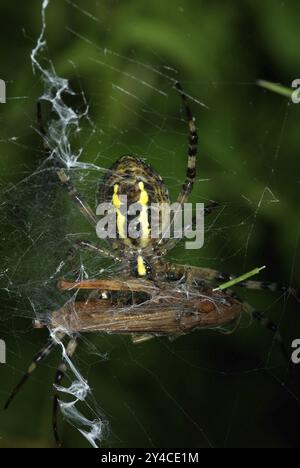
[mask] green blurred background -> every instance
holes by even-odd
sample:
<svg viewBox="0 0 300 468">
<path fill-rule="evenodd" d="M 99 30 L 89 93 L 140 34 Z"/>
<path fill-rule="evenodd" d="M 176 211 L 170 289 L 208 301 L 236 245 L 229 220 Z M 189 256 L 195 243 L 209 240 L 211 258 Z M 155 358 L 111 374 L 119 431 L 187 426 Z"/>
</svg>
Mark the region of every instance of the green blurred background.
<svg viewBox="0 0 300 468">
<path fill-rule="evenodd" d="M 198 123 L 200 139 L 198 178 L 191 201 L 219 200 L 222 206 L 209 220 L 205 246 L 200 252 L 187 251 L 180 245 L 169 256 L 177 262 L 206 266 L 239 274 L 261 265 L 268 265 L 260 279 L 270 279 L 299 288 L 299 199 L 300 175 L 299 152 L 299 107 L 285 97 L 260 89 L 255 83 L 259 77 L 288 86 L 299 76 L 300 39 L 299 34 L 300 3 L 296 1 L 217 1 L 175 0 L 169 1 L 105 0 L 51 0 L 47 15 L 47 49 L 43 52 L 53 63 L 59 76 L 67 77 L 77 94 L 69 101 L 82 110 L 82 90 L 89 105 L 92 124 L 84 120 L 80 140 L 83 150 L 81 160 L 106 168 L 122 154 L 133 153 L 145 158 L 163 175 L 174 201 L 185 174 L 186 129 L 179 99 L 167 77 L 179 78 L 187 93 L 207 105 L 191 104 Z M 102 445 L 109 447 L 299 447 L 300 393 L 299 368 L 287 364 L 270 332 L 258 324 L 246 322 L 232 333 L 225 335 L 215 331 L 198 332 L 171 343 L 161 338 L 136 346 L 124 337 L 84 336 L 75 362 L 93 390 L 93 397 L 110 423 L 110 430 Z M 40 77 L 32 73 L 30 53 L 41 30 L 41 2 L 37 0 L 22 2 L 1 0 L 1 60 L 0 77 L 7 82 L 8 102 L 0 107 L 1 197 L 1 270 L 0 334 L 7 344 L 7 366 L 0 366 L 2 403 L 47 336 L 46 331 L 31 330 L 31 320 L 37 309 L 53 310 L 59 299 L 47 289 L 47 279 L 64 256 L 73 234 L 87 231 L 51 177 L 20 183 L 39 166 L 41 144 L 36 131 L 35 111 L 36 99 L 44 92 Z M 58 350 L 35 374 L 8 412 L 0 412 L 0 447 L 51 447 L 51 386 L 59 357 Z M 293 339 L 300 338 L 299 306 L 292 296 L 242 291 L 243 297 L 278 323 L 288 350 Z M 99 174 L 76 171 L 74 177 L 92 204 Z M 65 447 L 88 447 L 87 443 L 72 426 L 60 422 Z"/>
</svg>

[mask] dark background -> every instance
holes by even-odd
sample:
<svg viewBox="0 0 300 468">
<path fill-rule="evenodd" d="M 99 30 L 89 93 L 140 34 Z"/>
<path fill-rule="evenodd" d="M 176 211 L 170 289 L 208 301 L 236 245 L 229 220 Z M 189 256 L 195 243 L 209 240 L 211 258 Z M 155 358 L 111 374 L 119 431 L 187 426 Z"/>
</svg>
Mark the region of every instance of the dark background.
<svg viewBox="0 0 300 468">
<path fill-rule="evenodd" d="M 186 131 L 179 99 L 165 75 L 179 78 L 188 94 L 207 105 L 208 110 L 195 102 L 191 104 L 198 123 L 200 139 L 198 178 L 191 201 L 219 200 L 223 206 L 210 220 L 205 246 L 201 251 L 187 251 L 180 245 L 170 255 L 175 261 L 210 267 L 239 274 L 265 264 L 268 268 L 260 276 L 300 288 L 299 275 L 299 109 L 285 97 L 261 89 L 255 83 L 259 77 L 288 86 L 299 76 L 300 39 L 299 34 L 300 4 L 296 1 L 157 1 L 52 1 L 47 14 L 47 48 L 44 53 L 54 64 L 58 75 L 68 78 L 77 94 L 69 101 L 79 108 L 81 89 L 85 94 L 96 131 L 84 120 L 81 141 L 84 149 L 81 160 L 107 167 L 122 154 L 133 153 L 146 158 L 163 176 L 174 200 L 185 175 Z M 110 423 L 110 432 L 102 443 L 106 447 L 299 447 L 300 418 L 299 401 L 300 396 L 299 369 L 285 361 L 269 330 L 247 321 L 227 336 L 216 331 L 198 332 L 170 343 L 162 338 L 136 346 L 127 338 L 104 336 L 84 336 L 75 362 L 93 390 L 93 396 Z M 40 32 L 40 0 L 24 2 L 1 0 L 0 77 L 7 82 L 8 103 L 0 106 L 1 216 L 2 222 L 1 245 L 0 334 L 8 346 L 7 366 L 1 366 L 0 400 L 4 402 L 9 392 L 47 337 L 46 331 L 30 330 L 35 310 L 54 310 L 58 299 L 49 289 L 45 280 L 64 256 L 71 239 L 64 234 L 81 231 L 76 216 L 51 178 L 23 180 L 39 166 L 41 144 L 36 131 L 35 102 L 44 90 L 40 78 L 32 73 L 30 53 Z M 0 412 L 0 447 L 53 447 L 51 428 L 51 385 L 59 357 L 58 350 L 36 373 L 7 413 Z M 292 296 L 254 291 L 241 293 L 244 298 L 279 324 L 286 347 L 290 350 L 292 340 L 300 337 L 299 305 Z M 77 172 L 73 175 L 92 204 L 98 175 Z M 61 423 L 64 444 L 68 447 L 89 446 L 78 432 L 66 423 Z M 144 85 L 144 80 L 164 95 Z M 70 29 L 89 40 L 76 37 Z M 114 53 L 104 54 L 105 47 Z"/>
</svg>

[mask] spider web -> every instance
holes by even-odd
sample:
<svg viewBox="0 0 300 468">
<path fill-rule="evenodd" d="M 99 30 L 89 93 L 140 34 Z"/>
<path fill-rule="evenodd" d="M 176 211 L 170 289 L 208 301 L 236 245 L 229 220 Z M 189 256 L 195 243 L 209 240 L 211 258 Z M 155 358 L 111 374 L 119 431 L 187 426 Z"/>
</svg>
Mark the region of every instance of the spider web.
<svg viewBox="0 0 300 468">
<path fill-rule="evenodd" d="M 57 289 L 58 279 L 73 275 L 66 261 L 67 250 L 79 238 L 95 241 L 95 235 L 59 185 L 49 156 L 44 153 L 33 109 L 36 99 L 41 99 L 51 153 L 68 168 L 74 184 L 93 207 L 99 182 L 110 166 L 121 154 L 137 154 L 161 172 L 174 201 L 185 176 L 187 130 L 180 100 L 172 88 L 179 77 L 188 93 L 198 123 L 200 138 L 199 172 L 192 200 L 208 203 L 211 198 L 221 201 L 221 208 L 206 221 L 205 247 L 196 254 L 180 244 L 168 256 L 173 261 L 240 274 L 262 264 L 269 266 L 263 276 L 297 288 L 300 224 L 295 198 L 299 186 L 295 140 L 298 109 L 283 99 L 256 90 L 253 77 L 240 81 L 233 73 L 228 81 L 217 79 L 213 67 L 207 75 L 200 65 L 190 81 L 185 80 L 184 60 L 178 65 L 166 51 L 161 52 L 157 43 L 125 49 L 118 42 L 112 49 L 105 46 L 113 43 L 107 4 L 91 1 L 87 9 L 85 2 L 66 0 L 60 3 L 65 15 L 57 27 L 67 46 L 63 53 L 54 38 L 56 26 L 50 9 L 58 6 L 55 0 L 35 3 L 36 12 L 42 11 L 42 28 L 37 41 L 25 27 L 24 38 L 27 42 L 31 81 L 24 83 L 24 90 L 7 100 L 21 116 L 22 126 L 11 128 L 9 111 L 3 110 L 1 144 L 3 155 L 0 211 L 2 230 L 0 278 L 2 306 L 0 335 L 8 342 L 8 365 L 2 368 L 5 385 L 0 392 L 4 399 L 37 348 L 36 332 L 29 331 L 32 319 L 43 321 L 77 295 L 62 295 Z M 277 343 L 269 332 L 246 318 L 229 336 L 216 331 L 197 332 L 172 342 L 158 338 L 142 345 L 134 345 L 127 338 L 104 335 L 81 335 L 79 354 L 68 359 L 64 342 L 58 341 L 58 348 L 68 365 L 66 384 L 59 388 L 61 410 L 64 416 L 92 446 L 206 447 L 231 446 L 297 446 L 300 389 L 297 369 L 283 358 Z M 297 302 L 288 294 L 238 291 L 242 298 L 264 312 L 278 324 L 289 350 L 300 323 Z M 115 268 L 108 262 L 83 253 L 78 260 L 81 278 L 115 277 Z M 42 444 L 50 444 L 45 422 L 40 433 L 12 428 L 6 421 L 0 430 L 4 446 L 16 432 L 20 439 L 35 437 Z M 176 20 L 181 28 L 190 28 L 191 10 L 176 1 Z M 28 405 L 29 416 L 42 380 L 40 369 L 32 376 L 32 405 Z M 49 386 L 59 358 L 57 354 L 45 366 L 44 374 Z M 84 446 L 84 441 L 68 431 L 63 440 L 71 446 Z M 258 126 L 255 118 L 257 109 L 266 114 Z M 140 35 L 131 22 L 131 30 L 124 29 L 123 34 Z M 23 411 L 22 393 L 15 404 Z M 242 127 L 235 122 L 245 118 L 244 130 L 240 133 Z M 115 2 L 114 7 L 122 13 L 121 3 Z M 24 345 L 29 353 L 23 358 Z M 202 71 L 207 79 L 198 79 Z M 46 407 L 48 398 L 40 400 Z"/>
</svg>

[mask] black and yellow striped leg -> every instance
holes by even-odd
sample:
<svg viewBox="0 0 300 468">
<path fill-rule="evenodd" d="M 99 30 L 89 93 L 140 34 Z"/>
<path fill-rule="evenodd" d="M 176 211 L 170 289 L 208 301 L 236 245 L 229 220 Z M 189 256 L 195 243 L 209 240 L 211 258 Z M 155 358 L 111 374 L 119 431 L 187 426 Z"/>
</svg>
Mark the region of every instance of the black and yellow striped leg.
<svg viewBox="0 0 300 468">
<path fill-rule="evenodd" d="M 59 399 L 57 387 L 60 386 L 65 375 L 67 370 L 67 366 L 65 360 L 63 360 L 58 369 L 55 378 L 54 384 L 55 392 L 53 398 L 52 418 L 52 422 L 53 432 L 56 444 L 59 447 L 61 447 L 61 441 L 58 433 L 57 422 L 57 417 L 59 405 Z M 71 359 L 75 352 L 77 347 L 77 342 L 75 338 L 74 338 L 69 341 L 66 349 L 66 353 L 67 357 Z"/>
<path fill-rule="evenodd" d="M 187 97 L 182 88 L 181 84 L 178 81 L 175 85 L 176 90 L 178 91 L 182 98 L 182 100 L 185 111 L 189 129 L 189 135 L 188 158 L 188 164 L 186 178 L 181 191 L 176 201 L 181 205 L 187 202 L 188 198 L 192 191 L 194 184 L 196 176 L 196 165 L 198 145 L 198 137 L 197 130 L 194 117 L 189 106 Z"/>
<path fill-rule="evenodd" d="M 263 290 L 273 292 L 289 293 L 293 295 L 298 302 L 300 302 L 299 293 L 293 288 L 279 283 L 264 281 L 245 280 L 247 281 L 238 282 L 235 286 L 251 290 Z M 236 278 L 237 276 L 224 273 L 213 270 L 210 271 L 216 276 L 213 278 L 217 283 L 221 284 Z"/>
<path fill-rule="evenodd" d="M 219 285 L 227 282 L 233 279 L 237 278 L 237 276 L 215 270 L 209 268 L 195 267 L 187 265 L 182 265 L 167 263 L 167 272 L 171 273 L 173 277 L 183 277 L 188 272 L 196 282 L 206 281 L 212 283 L 212 285 Z M 290 293 L 295 297 L 298 302 L 300 302 L 300 295 L 295 289 L 278 283 L 273 282 L 259 281 L 248 280 L 246 281 L 239 282 L 234 286 L 254 290 L 264 290 L 274 292 Z"/>
<path fill-rule="evenodd" d="M 36 370 L 37 366 L 49 355 L 56 344 L 56 343 L 51 337 L 47 343 L 38 353 L 33 360 L 27 371 L 12 392 L 9 397 L 4 407 L 5 411 L 8 408 L 15 397 L 30 377 L 32 373 Z M 63 335 L 61 335 L 61 338 L 63 338 Z"/>
<path fill-rule="evenodd" d="M 243 304 L 243 310 L 248 313 L 249 313 L 252 318 L 260 323 L 264 327 L 272 332 L 274 338 L 279 344 L 281 348 L 281 351 L 286 361 L 290 361 L 290 357 L 281 335 L 278 328 L 277 324 L 272 321 L 261 311 L 257 310 L 249 304 L 241 301 Z M 235 294 L 234 296 L 239 300 L 240 300 Z"/>
<path fill-rule="evenodd" d="M 196 176 L 196 162 L 197 158 L 198 138 L 197 130 L 194 117 L 189 106 L 187 97 L 180 83 L 176 82 L 174 85 L 175 88 L 181 96 L 187 119 L 189 132 L 188 143 L 188 157 L 186 177 L 185 181 L 179 194 L 177 198 L 177 203 L 181 206 L 187 202 L 189 196 L 192 192 Z M 165 246 L 161 249 L 161 253 L 165 252 L 173 248 L 174 244 L 173 239 L 165 244 Z M 173 226 L 177 212 L 172 214 L 172 219 L 170 220 L 169 229 Z M 165 241 L 164 232 L 161 241 L 160 239 L 160 244 Z"/>
<path fill-rule="evenodd" d="M 77 190 L 73 185 L 70 179 L 62 165 L 61 161 L 55 161 L 56 171 L 57 177 L 68 193 L 83 215 L 89 222 L 92 226 L 96 227 L 98 221 L 95 214 L 83 197 Z M 37 105 L 37 116 L 39 128 L 41 134 L 43 138 L 44 149 L 46 153 L 49 153 L 51 149 L 49 147 L 47 143 L 46 135 L 46 131 L 44 125 L 42 115 L 42 110 L 40 100 Z"/>
</svg>

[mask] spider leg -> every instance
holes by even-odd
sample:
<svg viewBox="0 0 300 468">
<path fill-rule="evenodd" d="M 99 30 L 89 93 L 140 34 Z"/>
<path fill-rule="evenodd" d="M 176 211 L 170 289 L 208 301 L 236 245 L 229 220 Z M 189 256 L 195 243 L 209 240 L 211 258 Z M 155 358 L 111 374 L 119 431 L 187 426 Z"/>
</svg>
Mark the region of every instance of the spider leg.
<svg viewBox="0 0 300 468">
<path fill-rule="evenodd" d="M 273 292 L 277 292 L 288 293 L 292 294 L 300 303 L 299 294 L 295 288 L 290 287 L 283 284 L 273 282 L 263 281 L 246 280 L 238 283 L 237 282 L 236 286 L 247 289 L 252 290 L 265 290 Z M 203 269 L 209 271 L 213 281 L 220 283 L 226 282 L 236 278 L 237 276 L 226 273 L 208 269 Z"/>
<path fill-rule="evenodd" d="M 61 164 L 56 163 L 58 167 L 56 169 L 56 173 L 59 180 L 66 190 L 69 195 L 76 204 L 83 215 L 89 222 L 92 226 L 96 226 L 98 221 L 93 211 L 83 197 L 77 190 L 73 185 L 69 177 L 65 171 Z M 45 127 L 43 122 L 41 102 L 38 100 L 37 107 L 37 118 L 40 132 L 43 138 L 44 151 L 47 153 L 50 153 L 51 149 L 47 143 Z"/>
<path fill-rule="evenodd" d="M 209 268 L 195 267 L 187 265 L 181 265 L 170 263 L 166 263 L 167 272 L 172 275 L 179 278 L 188 274 L 192 276 L 195 281 L 205 281 L 220 284 L 236 278 L 237 276 L 215 270 Z M 279 283 L 262 281 L 247 280 L 236 284 L 237 287 L 255 290 L 267 290 L 273 292 L 280 292 L 293 294 L 297 301 L 300 301 L 299 294 L 295 289 Z"/>
<path fill-rule="evenodd" d="M 57 416 L 59 405 L 59 400 L 57 387 L 60 386 L 63 379 L 66 373 L 67 367 L 65 360 L 63 360 L 59 366 L 58 370 L 57 370 L 54 382 L 54 388 L 56 389 L 53 398 L 52 418 L 52 422 L 53 432 L 56 444 L 59 447 L 61 447 L 61 441 L 58 433 L 57 422 Z M 72 358 L 76 350 L 77 346 L 77 342 L 75 338 L 74 338 L 69 341 L 66 350 L 66 354 L 68 358 Z"/>
<path fill-rule="evenodd" d="M 272 332 L 274 338 L 279 344 L 283 355 L 286 360 L 289 361 L 290 357 L 279 330 L 278 325 L 267 317 L 264 312 L 256 310 L 255 308 L 246 302 L 241 301 L 243 306 L 243 310 L 248 313 L 249 313 L 253 320 L 257 321 L 264 327 Z M 235 294 L 231 294 L 236 298 L 240 300 Z"/>
<path fill-rule="evenodd" d="M 73 185 L 69 177 L 63 168 L 59 168 L 56 172 L 59 179 L 61 183 L 65 188 L 67 192 L 73 201 L 78 207 L 80 211 L 93 227 L 96 227 L 98 221 L 96 216 L 88 204 L 83 197 L 77 190 Z"/>
<path fill-rule="evenodd" d="M 192 192 L 196 176 L 196 165 L 197 157 L 198 141 L 198 137 L 197 130 L 195 122 L 195 118 L 192 114 L 188 101 L 187 96 L 184 91 L 180 83 L 176 82 L 174 85 L 175 88 L 180 95 L 182 99 L 183 106 L 186 114 L 186 118 L 188 125 L 189 132 L 188 141 L 188 156 L 186 178 L 181 190 L 177 198 L 177 204 L 183 206 L 187 201 L 189 196 Z M 173 248 L 174 246 L 173 242 L 167 242 L 162 251 L 165 252 Z M 173 213 L 172 218 L 169 223 L 169 227 L 173 226 L 175 218 L 177 213 Z M 161 244 L 164 240 L 164 234 L 160 242 Z"/>
<path fill-rule="evenodd" d="M 193 267 L 186 265 L 180 265 L 168 263 L 166 265 L 168 275 L 174 279 L 179 279 L 184 276 L 190 285 L 195 281 L 201 282 L 222 283 L 235 278 L 233 275 L 229 275 L 209 268 Z M 289 355 L 278 329 L 277 325 L 268 318 L 267 318 L 263 312 L 257 310 L 247 303 L 243 301 L 235 294 L 231 290 L 226 292 L 241 302 L 244 310 L 250 314 L 253 319 L 258 321 L 265 327 L 272 331 L 276 340 L 280 344 L 283 355 L 289 360 Z M 255 281 L 245 281 L 236 285 L 242 287 L 255 290 L 268 290 L 274 292 L 279 291 L 292 293 L 299 302 L 299 294 L 293 289 L 276 283 Z"/>
<path fill-rule="evenodd" d="M 205 216 L 210 214 L 214 212 L 215 210 L 216 209 L 220 207 L 220 203 L 214 201 L 210 201 L 212 202 L 208 205 L 204 207 L 204 214 Z M 195 224 L 195 219 L 193 219 L 193 227 Z"/>
<path fill-rule="evenodd" d="M 32 362 L 27 371 L 13 390 L 5 404 L 4 410 L 8 409 L 8 408 L 15 397 L 30 377 L 32 373 L 36 370 L 37 366 L 49 355 L 57 343 L 51 338 L 47 343 L 38 353 L 34 358 Z M 63 334 L 61 334 L 59 338 L 63 338 Z"/>
<path fill-rule="evenodd" d="M 188 265 L 183 265 L 169 262 L 165 262 L 164 265 L 165 271 L 167 275 L 170 279 L 179 280 L 184 277 L 188 277 L 194 281 L 199 282 L 213 282 L 217 280 L 217 275 L 219 272 L 208 268 L 196 267 Z"/>
<path fill-rule="evenodd" d="M 85 240 L 77 240 L 70 249 L 68 253 L 67 260 L 75 276 L 78 276 L 78 270 L 76 270 L 74 261 L 76 256 L 79 251 L 84 250 L 88 251 L 95 254 L 103 257 L 112 259 L 119 262 L 122 261 L 112 252 L 95 245 L 89 241 Z"/>
<path fill-rule="evenodd" d="M 196 129 L 195 119 L 191 111 L 186 94 L 185 94 L 180 83 L 176 81 L 175 87 L 178 92 L 181 96 L 183 105 L 185 110 L 189 131 L 188 161 L 186 179 L 182 187 L 180 194 L 178 195 L 177 202 L 182 205 L 187 202 L 188 198 L 192 191 L 194 184 L 196 176 L 196 166 L 198 142 L 197 127 Z"/>
<path fill-rule="evenodd" d="M 184 238 L 180 239 L 176 239 L 172 238 L 168 240 L 167 240 L 163 246 L 159 249 L 160 253 L 160 255 L 164 255 L 169 251 L 176 247 L 176 245 L 180 242 L 184 240 Z M 210 201 L 212 202 L 208 205 L 204 207 L 204 216 L 207 216 L 214 212 L 214 211 L 221 206 L 218 202 Z M 196 228 L 196 218 L 192 218 L 192 227 L 194 231 Z"/>
<path fill-rule="evenodd" d="M 78 207 L 80 211 L 83 215 L 95 229 L 96 225 L 97 227 L 98 220 L 95 214 L 89 205 L 84 198 L 73 185 L 70 178 L 67 174 L 64 168 L 58 164 L 59 167 L 56 168 L 56 173 L 58 178 L 61 183 L 65 188 L 67 192 L 73 201 Z M 47 143 L 46 136 L 46 132 L 43 121 L 42 114 L 42 110 L 40 101 L 38 101 L 37 108 L 37 118 L 39 126 L 40 132 L 43 138 L 44 150 L 49 153 L 50 149 Z M 98 248 L 99 254 L 101 250 L 101 255 L 106 257 L 111 258 L 117 261 L 118 260 L 114 254 L 108 250 L 102 248 Z M 92 250 L 95 252 L 97 248 L 93 246 Z"/>
</svg>

